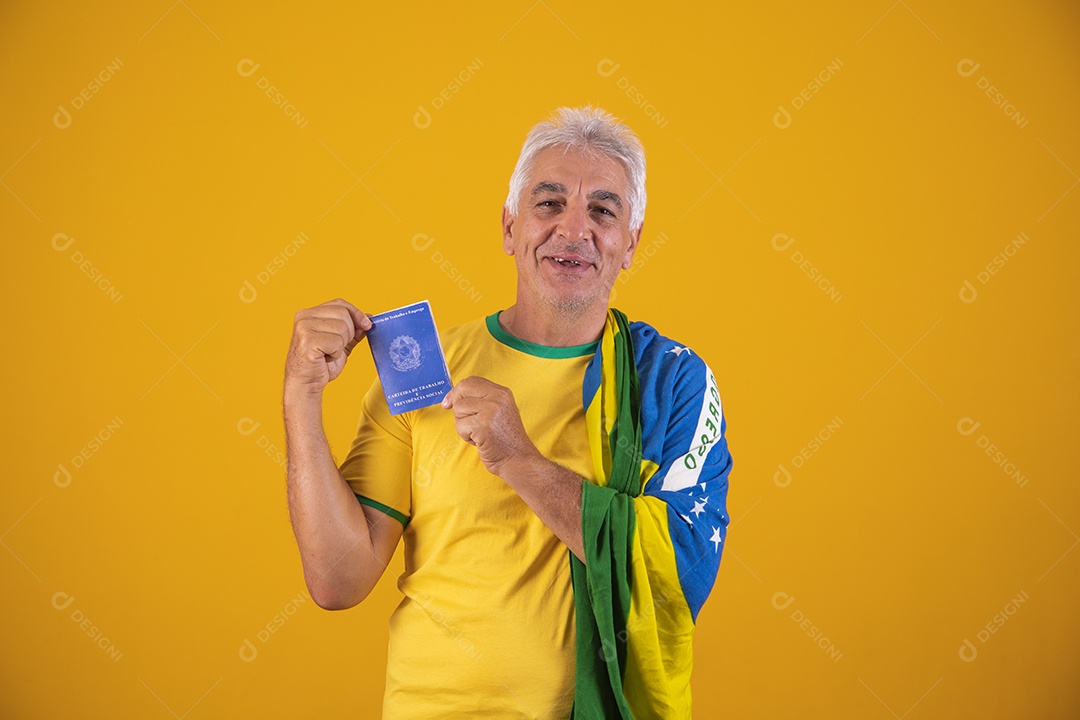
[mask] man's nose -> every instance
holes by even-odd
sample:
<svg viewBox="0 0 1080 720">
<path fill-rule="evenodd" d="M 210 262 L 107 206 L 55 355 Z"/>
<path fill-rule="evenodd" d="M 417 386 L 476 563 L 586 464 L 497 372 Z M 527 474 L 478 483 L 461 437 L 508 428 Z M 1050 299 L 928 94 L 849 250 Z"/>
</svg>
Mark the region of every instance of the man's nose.
<svg viewBox="0 0 1080 720">
<path fill-rule="evenodd" d="M 587 204 L 570 202 L 559 216 L 557 234 L 572 242 L 591 238 L 591 231 L 589 221 Z"/>
</svg>

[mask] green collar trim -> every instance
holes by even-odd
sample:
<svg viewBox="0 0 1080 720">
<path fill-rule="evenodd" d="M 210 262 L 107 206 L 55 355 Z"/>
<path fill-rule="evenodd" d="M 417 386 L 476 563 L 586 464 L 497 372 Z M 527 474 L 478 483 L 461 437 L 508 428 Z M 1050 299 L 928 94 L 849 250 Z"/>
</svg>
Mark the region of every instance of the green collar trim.
<svg viewBox="0 0 1080 720">
<path fill-rule="evenodd" d="M 599 341 L 574 346 L 562 347 L 551 347 L 533 343 L 513 336 L 501 327 L 498 318 L 501 310 L 485 318 L 490 335 L 503 344 L 521 352 L 538 357 L 552 359 L 562 359 L 580 357 L 595 354 L 599 345 Z"/>
</svg>

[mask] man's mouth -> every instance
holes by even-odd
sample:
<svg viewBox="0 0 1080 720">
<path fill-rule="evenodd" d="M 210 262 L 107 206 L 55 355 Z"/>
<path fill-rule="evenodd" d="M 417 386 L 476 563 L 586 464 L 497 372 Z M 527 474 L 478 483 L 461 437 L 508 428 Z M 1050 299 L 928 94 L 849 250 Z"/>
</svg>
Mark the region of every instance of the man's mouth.
<svg viewBox="0 0 1080 720">
<path fill-rule="evenodd" d="M 559 268 L 567 270 L 575 270 L 586 269 L 592 267 L 592 263 L 585 259 L 579 256 L 567 254 L 561 254 L 546 257 Z"/>
</svg>

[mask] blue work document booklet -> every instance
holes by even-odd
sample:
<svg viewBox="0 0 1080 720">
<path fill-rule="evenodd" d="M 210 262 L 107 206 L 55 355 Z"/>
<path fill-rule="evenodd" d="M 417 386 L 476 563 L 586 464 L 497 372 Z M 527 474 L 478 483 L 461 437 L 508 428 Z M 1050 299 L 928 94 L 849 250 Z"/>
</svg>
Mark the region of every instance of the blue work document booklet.
<svg viewBox="0 0 1080 720">
<path fill-rule="evenodd" d="M 367 333 L 367 338 L 390 412 L 394 415 L 440 403 L 452 386 L 451 380 L 429 303 L 425 300 L 414 304 L 371 316 L 373 326 Z"/>
</svg>

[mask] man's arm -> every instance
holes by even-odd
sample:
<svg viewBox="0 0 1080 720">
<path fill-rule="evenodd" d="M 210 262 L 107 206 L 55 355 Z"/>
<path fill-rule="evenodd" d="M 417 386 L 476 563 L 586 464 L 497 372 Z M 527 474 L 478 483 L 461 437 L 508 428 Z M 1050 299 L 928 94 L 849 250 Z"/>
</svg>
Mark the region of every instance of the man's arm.
<svg viewBox="0 0 1080 720">
<path fill-rule="evenodd" d="M 537 452 L 535 456 L 507 462 L 495 473 L 511 487 L 544 523 L 570 550 L 579 559 L 584 561 L 581 516 L 582 490 L 583 478 L 566 468 L 543 457 Z"/>
<path fill-rule="evenodd" d="M 292 524 L 301 555 L 306 584 L 316 604 L 326 609 L 344 609 L 356 605 L 369 594 L 391 558 L 403 531 L 402 525 L 374 509 L 360 505 L 335 464 L 322 425 L 322 393 L 326 384 L 340 375 L 349 354 L 371 327 L 370 319 L 352 305 L 340 299 L 297 313 L 286 366 L 284 396 L 284 413 L 288 459 L 288 500 Z"/>
<path fill-rule="evenodd" d="M 478 377 L 470 377 L 458 383 L 444 399 L 443 407 L 450 408 L 454 414 L 458 433 L 467 442 L 477 447 L 482 461 L 487 469 L 505 481 L 575 556 L 584 561 L 581 518 L 582 487 L 583 479 L 573 472 L 542 456 L 525 432 L 512 392 L 507 388 Z"/>
</svg>

